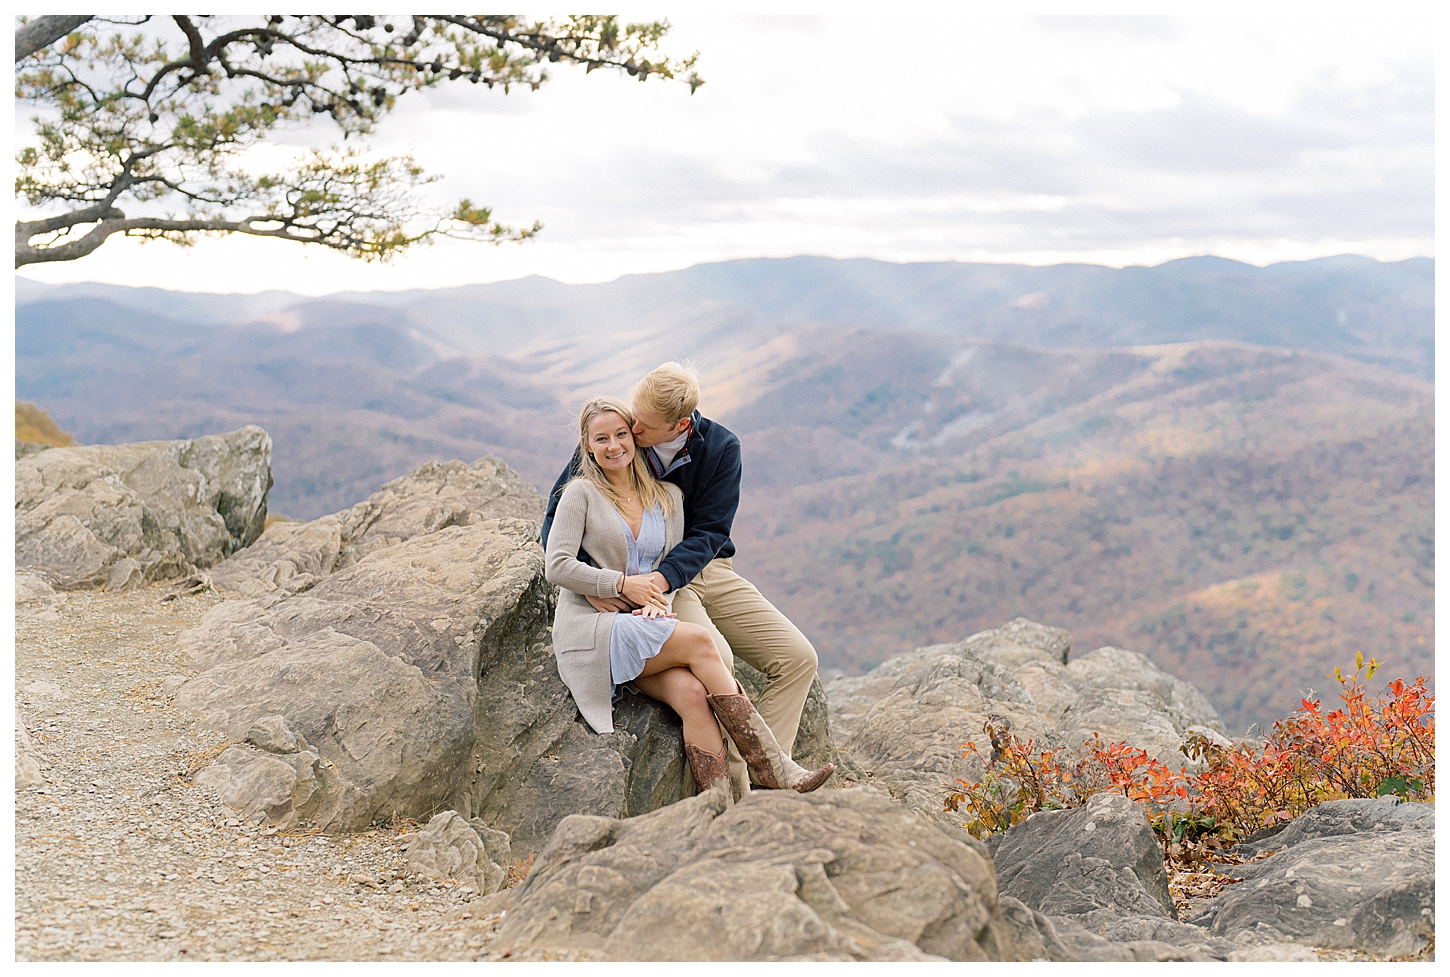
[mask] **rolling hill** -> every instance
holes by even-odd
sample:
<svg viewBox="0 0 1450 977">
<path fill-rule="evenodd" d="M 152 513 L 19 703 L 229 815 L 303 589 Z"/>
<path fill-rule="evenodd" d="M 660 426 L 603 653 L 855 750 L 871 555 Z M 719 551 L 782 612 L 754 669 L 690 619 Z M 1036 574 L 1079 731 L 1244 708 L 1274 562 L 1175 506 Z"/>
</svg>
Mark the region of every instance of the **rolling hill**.
<svg viewBox="0 0 1450 977">
<path fill-rule="evenodd" d="M 537 278 L 430 292 L 231 296 L 17 281 L 17 396 L 36 402 L 84 443 L 187 437 L 259 422 L 275 438 L 273 510 L 302 519 L 343 508 L 423 461 L 497 454 L 543 488 L 571 450 L 576 405 L 588 391 L 618 392 L 664 358 L 693 358 L 704 374 L 707 412 L 740 433 L 747 460 L 736 563 L 813 636 L 825 666 L 854 671 L 926 641 L 952 639 L 1019 614 L 1072 628 L 1079 651 L 1112 642 L 1142 651 L 1206 690 L 1231 724 L 1265 721 L 1361 647 L 1402 675 L 1433 668 L 1433 261 L 1382 263 L 1350 256 L 1259 268 L 1206 257 L 1141 268 L 910 265 L 808 258 L 737 261 L 578 287 Z"/>
</svg>

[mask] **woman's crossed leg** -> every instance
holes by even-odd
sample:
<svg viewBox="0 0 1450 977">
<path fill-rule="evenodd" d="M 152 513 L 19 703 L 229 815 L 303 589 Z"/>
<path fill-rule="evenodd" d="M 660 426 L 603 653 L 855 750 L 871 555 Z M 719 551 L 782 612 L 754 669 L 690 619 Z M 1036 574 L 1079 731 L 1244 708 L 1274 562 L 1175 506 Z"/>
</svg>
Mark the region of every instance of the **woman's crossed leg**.
<svg viewBox="0 0 1450 977">
<path fill-rule="evenodd" d="M 635 680 L 635 685 L 648 695 L 671 706 L 682 717 L 684 741 L 712 754 L 719 754 L 723 747 L 718 725 L 707 699 L 708 694 L 728 695 L 736 692 L 735 680 L 721 660 L 711 635 L 703 627 L 685 622 L 679 622 L 659 653 L 646 661 L 643 671 Z"/>
</svg>

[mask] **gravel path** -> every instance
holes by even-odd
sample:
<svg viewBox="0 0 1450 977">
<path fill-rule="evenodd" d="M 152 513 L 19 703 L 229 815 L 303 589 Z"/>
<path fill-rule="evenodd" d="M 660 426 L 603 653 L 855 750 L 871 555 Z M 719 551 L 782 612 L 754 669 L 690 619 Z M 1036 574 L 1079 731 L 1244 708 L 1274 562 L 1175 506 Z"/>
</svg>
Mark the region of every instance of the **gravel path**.
<svg viewBox="0 0 1450 977">
<path fill-rule="evenodd" d="M 402 853 L 413 825 L 389 826 L 352 836 L 283 832 L 241 822 L 210 788 L 190 784 L 188 776 L 218 752 L 226 740 L 167 703 L 186 671 L 175 638 L 225 597 L 212 593 L 161 602 L 168 589 L 159 585 L 126 594 L 74 593 L 16 608 L 16 708 L 47 783 L 16 791 L 16 960 L 470 960 L 502 958 L 488 947 L 498 928 L 500 896 L 478 897 L 465 886 L 410 876 Z M 523 959 L 560 959 L 532 952 Z"/>
</svg>

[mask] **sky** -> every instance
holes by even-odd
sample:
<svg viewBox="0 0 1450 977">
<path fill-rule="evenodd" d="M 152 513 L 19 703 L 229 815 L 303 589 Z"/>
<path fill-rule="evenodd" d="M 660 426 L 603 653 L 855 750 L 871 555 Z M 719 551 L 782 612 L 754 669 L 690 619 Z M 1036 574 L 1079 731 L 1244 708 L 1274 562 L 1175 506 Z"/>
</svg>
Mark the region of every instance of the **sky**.
<svg viewBox="0 0 1450 977">
<path fill-rule="evenodd" d="M 808 254 L 898 261 L 1085 262 L 1121 266 L 1209 253 L 1259 264 L 1352 252 L 1387 260 L 1434 254 L 1434 33 L 1424 16 L 1273 16 L 1271 12 L 1214 17 L 906 16 L 771 17 L 677 16 L 665 46 L 673 54 L 699 50 L 704 86 L 692 97 L 685 86 L 557 67 L 539 92 L 494 93 L 465 83 L 407 96 L 368 142 L 377 152 L 408 153 L 443 179 L 427 188 L 441 207 L 467 196 L 516 226 L 542 220 L 543 234 L 523 246 L 441 242 L 382 266 L 288 243 L 234 236 L 189 248 L 112 239 L 87 259 L 23 268 L 20 275 L 44 282 L 97 281 L 198 291 L 251 292 L 274 288 L 303 293 L 449 286 L 538 275 L 582 283 L 733 258 Z M 257 155 L 256 166 L 279 166 L 308 145 L 328 146 L 336 135 L 320 124 L 289 134 Z"/>
</svg>

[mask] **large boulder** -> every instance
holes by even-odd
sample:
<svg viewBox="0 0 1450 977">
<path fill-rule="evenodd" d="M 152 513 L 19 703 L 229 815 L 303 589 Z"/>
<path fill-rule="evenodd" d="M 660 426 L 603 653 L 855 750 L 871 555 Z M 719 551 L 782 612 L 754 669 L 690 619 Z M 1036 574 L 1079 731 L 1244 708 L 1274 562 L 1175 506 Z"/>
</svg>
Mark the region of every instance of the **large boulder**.
<svg viewBox="0 0 1450 977">
<path fill-rule="evenodd" d="M 446 808 L 505 830 L 519 856 L 538 851 L 566 813 L 625 817 L 641 814 L 694 794 L 678 716 L 656 700 L 625 690 L 615 704 L 615 731 L 601 736 L 589 730 L 557 672 L 549 634 L 557 591 L 543 579 L 538 527 L 544 503 L 535 490 L 495 457 L 472 463 L 431 463 L 387 484 L 362 504 L 308 523 L 274 523 L 257 543 L 211 570 L 213 584 L 251 597 L 217 607 L 180 639 L 200 674 L 183 686 L 176 701 L 236 737 L 262 716 L 278 713 L 334 765 L 343 785 L 340 801 L 314 811 L 316 823 L 329 830 L 352 830 L 394 812 L 415 816 Z M 809 697 L 794 753 L 802 762 L 834 759 L 823 694 L 817 684 Z M 764 679 L 745 666 L 741 680 L 751 689 Z"/>
<path fill-rule="evenodd" d="M 1210 926 L 1214 935 L 1248 946 L 1293 942 L 1326 949 L 1352 949 L 1380 956 L 1410 956 L 1420 953 L 1434 937 L 1434 807 L 1426 803 L 1403 803 L 1394 796 L 1325 802 L 1291 822 L 1280 833 L 1247 847 L 1247 851 L 1281 848 L 1272 858 L 1235 867 L 1230 872 L 1244 881 L 1228 887 L 1194 922 Z"/>
<path fill-rule="evenodd" d="M 229 433 L 180 441 L 63 447 L 28 453 L 16 458 L 16 568 L 39 568 L 60 589 L 99 587 L 122 590 L 145 582 L 182 576 L 217 563 L 257 539 L 265 524 L 267 494 L 272 484 L 270 468 L 271 439 L 260 427 L 248 426 Z"/>
<path fill-rule="evenodd" d="M 1069 632 L 1018 618 L 1001 627 L 976 634 L 958 643 L 928 646 L 888 660 L 862 676 L 837 678 L 827 689 L 830 726 L 844 757 L 868 778 L 926 817 L 960 826 L 961 819 L 942 810 L 942 801 L 958 780 L 979 781 L 985 771 L 980 758 L 962 753 L 966 742 L 978 742 L 985 749 L 983 725 L 992 714 L 1006 720 L 1019 740 L 1032 740 L 1038 748 L 1066 748 L 1068 764 L 1097 733 L 1102 743 L 1127 741 L 1172 767 L 1194 766 L 1181 749 L 1194 732 L 1221 738 L 1223 726 L 1212 706 L 1191 686 L 1156 668 L 1144 655 L 1107 647 L 1070 660 Z"/>
<path fill-rule="evenodd" d="M 222 603 L 179 639 L 198 674 L 179 689 L 175 702 L 237 740 L 262 717 L 279 714 L 334 767 L 342 783 L 341 799 L 317 817 L 319 827 L 352 831 L 393 813 L 415 817 L 441 808 L 481 817 L 511 835 L 519 852 L 537 850 L 563 815 L 583 811 L 614 816 L 640 813 L 688 794 L 679 721 L 669 709 L 642 696 L 625 696 L 616 711 L 616 732 L 601 736 L 589 731 L 557 673 L 548 639 L 555 593 L 542 577 L 543 554 L 533 523 L 507 518 L 442 529 L 377 549 L 347 568 L 330 573 L 304 592 Z"/>
<path fill-rule="evenodd" d="M 1105 646 L 1068 662 L 1065 670 L 1069 678 L 1076 681 L 1081 691 L 1057 720 L 1059 734 L 1072 747 L 1088 742 L 1096 731 L 1106 743 L 1126 740 L 1172 768 L 1197 766 L 1186 758 L 1180 747 L 1192 732 L 1201 732 L 1211 737 L 1226 733 L 1221 719 L 1207 699 L 1192 685 L 1161 670 L 1141 653 Z"/>
<path fill-rule="evenodd" d="M 1169 890 L 1162 849 L 1141 807 L 1118 793 L 1102 793 L 1091 796 L 1085 806 L 1065 810 L 1040 812 L 988 841 L 1002 892 L 1049 916 L 1082 916 L 1112 907 L 1122 915 L 1178 918 Z"/>
<path fill-rule="evenodd" d="M 564 950 L 608 960 L 1017 960 L 1010 929 L 999 905 L 990 863 L 969 845 L 907 811 L 870 787 L 810 793 L 754 792 L 732 807 L 723 786 L 633 820 L 572 815 L 561 823 L 522 884 L 496 940 L 500 947 Z"/>
<path fill-rule="evenodd" d="M 842 747 L 875 783 L 924 818 L 961 826 L 961 817 L 943 812 L 943 801 L 959 779 L 980 780 L 985 770 L 976 754 L 963 755 L 965 742 L 982 739 L 981 728 L 989 715 L 1008 718 L 1018 735 L 1044 743 L 1052 742 L 1051 732 L 1039 717 L 1027 692 L 1000 666 L 975 658 L 957 644 L 922 649 L 894 681 L 890 691 L 873 702 Z"/>
<path fill-rule="evenodd" d="M 467 526 L 494 519 L 510 518 L 539 523 L 545 508 L 538 492 L 500 460 L 488 455 L 469 465 L 459 461 L 429 463 L 385 484 L 366 500 L 346 510 L 306 523 L 275 521 L 254 544 L 212 569 L 209 575 L 214 586 L 254 597 L 276 592 L 295 593 L 305 591 L 326 575 L 353 565 L 368 554 L 416 537 L 454 526 Z"/>
</svg>

